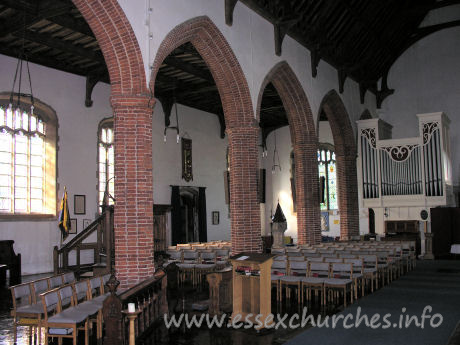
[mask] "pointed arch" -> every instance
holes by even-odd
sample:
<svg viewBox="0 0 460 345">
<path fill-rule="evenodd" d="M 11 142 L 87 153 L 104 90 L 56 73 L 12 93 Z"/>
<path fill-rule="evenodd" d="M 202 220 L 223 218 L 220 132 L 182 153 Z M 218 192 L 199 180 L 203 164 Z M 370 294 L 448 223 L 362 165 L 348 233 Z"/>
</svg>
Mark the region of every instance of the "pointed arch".
<svg viewBox="0 0 460 345">
<path fill-rule="evenodd" d="M 199 53 L 208 66 L 216 84 L 221 99 L 229 143 L 230 165 L 230 205 L 232 253 L 261 251 L 260 227 L 260 208 L 257 193 L 258 163 L 258 142 L 259 128 L 254 118 L 249 88 L 245 76 L 239 63 L 229 44 L 214 23 L 206 16 L 200 16 L 189 20 L 175 27 L 165 38 L 159 48 L 153 64 L 150 86 L 150 90 L 155 90 L 155 79 L 161 65 L 165 58 L 176 48 L 185 43 L 190 42 Z"/>
<path fill-rule="evenodd" d="M 81 13 L 93 32 L 102 51 L 106 63 L 110 78 L 112 96 L 117 95 L 148 95 L 148 92 L 144 69 L 144 66 L 140 48 L 131 25 L 119 3 L 115 0 L 98 1 L 78 0 L 72 0 L 75 5 Z"/>
<path fill-rule="evenodd" d="M 152 163 L 152 105 L 149 101 L 149 96 L 141 51 L 133 30 L 123 10 L 117 0 L 94 1 L 82 0 L 72 0 L 94 33 L 105 59 L 111 82 L 111 102 L 114 117 L 115 153 L 115 196 L 116 202 L 114 210 L 115 264 L 116 275 L 122 289 L 131 287 L 152 276 L 154 272 L 153 251 L 153 239 L 150 232 L 153 227 L 153 186 Z M 128 137 L 132 138 L 129 142 L 124 139 Z"/>
<path fill-rule="evenodd" d="M 317 152 L 317 138 L 314 121 L 307 97 L 297 77 L 287 62 L 283 61 L 273 67 L 262 84 L 259 94 L 257 108 L 257 112 L 259 119 L 263 93 L 268 83 L 272 83 L 280 96 L 288 118 L 292 144 L 294 149 L 296 189 L 296 206 L 299 244 L 315 244 L 321 241 L 319 196 L 318 185 Z"/>
<path fill-rule="evenodd" d="M 356 165 L 357 149 L 355 137 L 349 116 L 343 103 L 339 95 L 335 90 L 331 90 L 324 96 L 319 109 L 318 118 L 323 110 L 329 121 L 333 137 L 336 156 L 338 203 L 340 214 L 340 233 L 342 239 L 349 239 L 350 237 L 359 235 L 359 219 L 358 196 L 357 174 Z"/>
</svg>

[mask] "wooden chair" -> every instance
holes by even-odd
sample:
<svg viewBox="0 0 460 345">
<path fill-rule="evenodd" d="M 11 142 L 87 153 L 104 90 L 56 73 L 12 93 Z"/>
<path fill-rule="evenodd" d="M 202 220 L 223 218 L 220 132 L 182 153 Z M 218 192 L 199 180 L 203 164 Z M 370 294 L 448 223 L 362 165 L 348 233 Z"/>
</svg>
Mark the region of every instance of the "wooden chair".
<svg viewBox="0 0 460 345">
<path fill-rule="evenodd" d="M 324 283 L 324 286 L 326 294 L 326 305 L 328 302 L 330 297 L 336 297 L 336 299 L 341 291 L 343 291 L 344 307 L 348 306 L 347 305 L 347 291 L 350 291 L 350 299 L 353 304 L 353 264 L 349 263 L 331 263 L 330 278 L 326 279 Z"/>
<path fill-rule="evenodd" d="M 321 306 L 325 305 L 324 282 L 329 276 L 329 263 L 320 262 L 308 261 L 308 266 L 307 275 L 301 279 L 301 291 L 302 305 L 304 301 L 304 297 L 306 294 L 308 302 L 312 302 L 312 290 L 315 294 L 315 300 L 318 296 L 318 292 L 320 295 Z"/>
<path fill-rule="evenodd" d="M 177 264 L 179 271 L 179 283 L 182 285 L 188 280 L 192 282 L 192 286 L 196 286 L 196 272 L 195 268 L 198 263 L 199 257 L 199 253 L 194 250 L 183 250 L 182 262 Z"/>
<path fill-rule="evenodd" d="M 378 260 L 376 255 L 362 255 L 361 257 L 363 260 L 364 267 L 363 272 L 364 270 L 364 276 L 365 284 L 370 283 L 371 288 L 371 292 L 375 291 L 374 290 L 374 286 L 375 284 L 375 289 L 378 289 Z"/>
<path fill-rule="evenodd" d="M 54 276 L 48 278 L 48 285 L 49 289 L 53 289 L 62 285 L 63 285 L 63 275 L 61 274 Z"/>
<path fill-rule="evenodd" d="M 41 295 L 44 318 L 43 322 L 43 326 L 45 329 L 45 344 L 48 345 L 50 337 L 57 337 L 59 340 L 59 344 L 62 344 L 62 338 L 73 338 L 73 345 L 77 345 L 78 335 L 78 329 L 84 329 L 85 333 L 85 345 L 88 345 L 88 336 L 89 328 L 88 313 L 81 309 L 74 307 L 63 309 L 61 302 L 60 289 L 55 289 L 44 293 Z"/>
<path fill-rule="evenodd" d="M 365 293 L 364 274 L 364 260 L 361 258 L 357 258 L 353 259 L 349 258 L 345 258 L 347 259 L 344 259 L 344 263 L 349 263 L 353 264 L 353 282 L 355 294 L 355 299 L 359 298 L 358 297 L 358 288 L 361 288 L 361 293 L 364 298 Z"/>
<path fill-rule="evenodd" d="M 298 303 L 301 303 L 302 299 L 302 292 L 301 285 L 302 278 L 306 276 L 308 268 L 308 262 L 303 260 L 301 261 L 290 261 L 288 266 L 289 270 L 288 271 L 288 275 L 281 276 L 279 282 L 280 294 L 282 295 L 283 288 L 286 287 L 286 298 L 290 300 L 291 294 L 290 288 L 294 286 L 297 290 Z"/>
<path fill-rule="evenodd" d="M 63 284 L 70 284 L 76 281 L 75 274 L 73 271 L 72 272 L 68 272 L 63 274 L 62 278 L 63 282 Z"/>
<path fill-rule="evenodd" d="M 216 256 L 216 261 L 217 269 L 222 269 L 229 264 L 230 250 L 220 248 L 215 250 Z"/>
<path fill-rule="evenodd" d="M 14 339 L 14 344 L 17 344 L 17 326 L 29 326 L 29 330 L 31 335 L 38 331 L 38 342 L 40 345 L 41 339 L 41 327 L 43 316 L 43 308 L 41 302 L 35 304 L 36 298 L 31 289 L 30 283 L 24 283 L 10 287 L 12 298 L 13 306 L 11 311 L 11 315 L 13 319 Z"/>
<path fill-rule="evenodd" d="M 200 259 L 201 263 L 196 264 L 195 267 L 196 273 L 196 277 L 197 281 L 196 283 L 200 288 L 203 284 L 203 277 L 205 277 L 207 273 L 209 273 L 215 270 L 217 266 L 217 257 L 216 252 L 212 251 L 203 251 L 200 255 Z"/>
<path fill-rule="evenodd" d="M 271 288 L 275 287 L 276 291 L 276 295 L 277 303 L 281 303 L 280 282 L 281 277 L 286 275 L 288 271 L 288 264 L 287 260 L 283 261 L 273 261 L 271 269 Z"/>
</svg>

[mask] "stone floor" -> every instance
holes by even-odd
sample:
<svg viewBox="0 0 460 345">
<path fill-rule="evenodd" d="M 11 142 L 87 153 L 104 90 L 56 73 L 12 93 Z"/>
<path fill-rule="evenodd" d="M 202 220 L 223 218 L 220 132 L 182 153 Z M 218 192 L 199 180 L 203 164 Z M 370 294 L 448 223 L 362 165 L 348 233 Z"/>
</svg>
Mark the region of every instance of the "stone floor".
<svg viewBox="0 0 460 345">
<path fill-rule="evenodd" d="M 330 309 L 321 313 L 311 305 L 306 315 L 312 315 L 316 321 L 319 315 L 323 321 L 329 315 L 329 327 L 312 327 L 308 323 L 304 328 L 284 329 L 281 324 L 279 329 L 257 332 L 253 329 L 240 329 L 197 327 L 187 328 L 184 323 L 179 327 L 172 327 L 168 330 L 163 321 L 158 322 L 144 338 L 136 343 L 140 344 L 173 345 L 177 344 L 222 345 L 274 345 L 287 343 L 291 345 L 304 344 L 324 345 L 335 344 L 370 344 L 374 345 L 389 344 L 446 345 L 460 318 L 460 261 L 419 261 L 415 270 L 407 274 L 371 295 L 366 296 L 344 310 Z M 345 329 L 339 319 L 336 329 L 332 329 L 332 315 L 356 315 L 359 307 L 362 314 L 370 317 L 378 312 L 382 317 L 386 314 L 392 314 L 388 319 L 391 327 L 384 329 L 374 329 L 364 326 L 365 321 L 358 327 Z M 12 345 L 12 321 L 9 315 L 10 293 L 4 288 L 1 290 L 0 307 L 0 344 Z M 406 320 L 405 315 L 416 315 L 420 321 L 423 310 L 429 304 L 432 308 L 431 315 L 438 313 L 442 315 L 444 321 L 436 328 L 430 327 L 430 319 L 426 319 L 424 329 L 413 326 L 399 328 L 399 317 L 403 314 L 403 327 Z M 182 309 L 192 316 L 192 303 L 208 298 L 205 293 L 188 292 L 184 301 L 179 304 L 177 317 Z M 289 307 L 280 309 L 273 303 L 272 313 L 288 314 L 286 325 L 294 313 L 303 314 L 294 300 Z M 20 326 L 18 344 L 29 344 L 29 339 L 27 329 Z M 35 276 L 25 278 L 26 280 L 37 279 Z"/>
</svg>

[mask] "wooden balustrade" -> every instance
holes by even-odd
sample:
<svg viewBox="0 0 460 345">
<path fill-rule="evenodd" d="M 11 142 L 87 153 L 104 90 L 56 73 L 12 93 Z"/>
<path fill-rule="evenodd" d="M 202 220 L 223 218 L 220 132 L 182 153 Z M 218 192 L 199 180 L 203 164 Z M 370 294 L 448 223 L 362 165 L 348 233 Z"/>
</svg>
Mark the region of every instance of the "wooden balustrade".
<svg viewBox="0 0 460 345">
<path fill-rule="evenodd" d="M 128 344 L 130 339 L 137 339 L 143 335 L 156 320 L 168 313 L 167 295 L 167 277 L 164 269 L 158 269 L 153 277 L 146 280 L 131 288 L 120 293 L 116 292 L 119 283 L 113 274 L 107 285 L 111 294 L 104 302 L 103 310 L 105 331 L 104 345 L 111 345 Z M 130 317 L 131 313 L 127 313 L 128 303 L 135 303 L 136 307 L 136 317 Z M 130 330 L 130 323 L 134 322 L 134 335 Z"/>
<path fill-rule="evenodd" d="M 97 274 L 107 273 L 111 271 L 112 259 L 112 244 L 113 222 L 113 206 L 108 206 L 104 212 L 94 221 L 90 225 L 71 240 L 59 249 L 56 245 L 53 252 L 54 274 L 70 270 L 74 271 L 78 274 L 87 266 L 91 266 L 95 264 L 105 264 L 105 269 Z M 85 265 L 81 264 L 81 250 L 93 250 L 93 263 Z M 97 239 L 95 243 L 84 243 L 82 242 L 95 232 L 97 233 L 96 237 Z M 69 265 L 69 254 L 75 250 L 76 261 L 75 265 Z"/>
</svg>

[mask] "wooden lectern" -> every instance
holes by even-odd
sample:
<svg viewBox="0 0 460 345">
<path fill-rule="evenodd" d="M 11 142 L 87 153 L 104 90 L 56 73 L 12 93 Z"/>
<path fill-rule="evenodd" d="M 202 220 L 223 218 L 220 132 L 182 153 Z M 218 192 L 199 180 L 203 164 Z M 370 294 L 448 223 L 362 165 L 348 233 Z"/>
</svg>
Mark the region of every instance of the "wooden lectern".
<svg viewBox="0 0 460 345">
<path fill-rule="evenodd" d="M 263 324 L 267 317 L 271 312 L 271 268 L 274 255 L 270 254 L 246 253 L 241 253 L 230 258 L 233 268 L 233 308 L 232 319 L 239 314 L 241 323 L 245 321 L 246 317 L 256 326 L 255 316 L 260 315 L 259 319 Z M 249 313 L 253 315 L 248 317 Z"/>
</svg>

